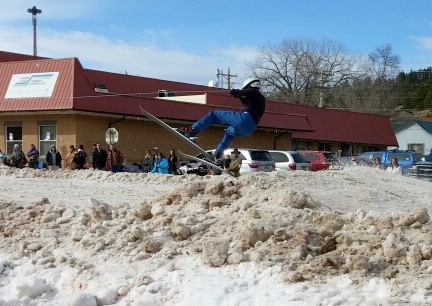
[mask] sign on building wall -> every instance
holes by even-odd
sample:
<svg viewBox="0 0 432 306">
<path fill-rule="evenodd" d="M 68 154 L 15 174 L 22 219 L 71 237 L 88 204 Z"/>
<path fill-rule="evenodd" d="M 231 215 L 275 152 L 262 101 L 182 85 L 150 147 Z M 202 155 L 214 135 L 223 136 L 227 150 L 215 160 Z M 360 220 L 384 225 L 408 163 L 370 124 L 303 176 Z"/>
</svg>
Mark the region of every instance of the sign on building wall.
<svg viewBox="0 0 432 306">
<path fill-rule="evenodd" d="M 119 136 L 118 131 L 114 128 L 108 128 L 105 135 L 105 139 L 108 145 L 114 144 L 118 143 Z"/>
<path fill-rule="evenodd" d="M 5 97 L 5 99 L 14 98 L 22 98 L 45 97 L 51 97 L 58 77 L 59 72 L 48 72 L 44 73 L 17 74 L 12 75 Z"/>
</svg>

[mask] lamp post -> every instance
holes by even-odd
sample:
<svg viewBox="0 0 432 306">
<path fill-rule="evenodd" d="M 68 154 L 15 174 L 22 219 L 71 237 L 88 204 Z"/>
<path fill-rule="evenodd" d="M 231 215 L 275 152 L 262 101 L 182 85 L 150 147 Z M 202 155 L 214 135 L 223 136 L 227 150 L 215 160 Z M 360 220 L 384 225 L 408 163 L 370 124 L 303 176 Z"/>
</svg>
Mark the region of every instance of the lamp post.
<svg viewBox="0 0 432 306">
<path fill-rule="evenodd" d="M 37 56 L 37 51 L 36 34 L 37 16 L 37 14 L 41 14 L 42 12 L 42 10 L 36 8 L 36 6 L 32 6 L 34 7 L 28 9 L 27 11 L 32 14 L 33 33 L 33 55 L 36 56 Z"/>
</svg>

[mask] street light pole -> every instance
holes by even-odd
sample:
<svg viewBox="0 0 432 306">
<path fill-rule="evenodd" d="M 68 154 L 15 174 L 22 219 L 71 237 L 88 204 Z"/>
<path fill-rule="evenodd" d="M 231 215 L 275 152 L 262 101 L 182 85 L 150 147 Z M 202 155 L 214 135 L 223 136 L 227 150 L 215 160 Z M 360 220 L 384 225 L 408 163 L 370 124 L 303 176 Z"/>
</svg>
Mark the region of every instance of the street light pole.
<svg viewBox="0 0 432 306">
<path fill-rule="evenodd" d="M 41 14 L 42 12 L 42 10 L 36 8 L 36 6 L 32 6 L 34 7 L 28 9 L 27 11 L 32 14 L 33 33 L 33 55 L 36 56 L 37 56 L 37 49 L 36 34 L 37 16 L 37 14 Z"/>
</svg>

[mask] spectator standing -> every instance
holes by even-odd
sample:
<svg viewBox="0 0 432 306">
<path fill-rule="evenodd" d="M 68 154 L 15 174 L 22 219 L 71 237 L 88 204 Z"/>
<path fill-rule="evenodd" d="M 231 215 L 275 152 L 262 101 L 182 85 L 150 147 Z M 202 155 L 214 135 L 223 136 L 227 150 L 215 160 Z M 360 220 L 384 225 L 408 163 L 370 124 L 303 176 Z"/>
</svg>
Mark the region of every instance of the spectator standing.
<svg viewBox="0 0 432 306">
<path fill-rule="evenodd" d="M 118 150 L 114 144 L 109 145 L 109 149 L 107 157 L 107 163 L 108 169 L 112 171 L 114 173 L 121 171 L 122 167 L 123 153 L 119 150 Z"/>
<path fill-rule="evenodd" d="M 51 145 L 51 149 L 50 150 L 46 155 L 46 160 L 48 167 L 49 170 L 57 170 L 60 168 L 61 168 L 62 157 L 60 153 L 56 150 L 56 146 L 55 145 Z"/>
<path fill-rule="evenodd" d="M 169 170 L 169 165 L 168 161 L 160 151 L 155 162 L 155 164 L 152 170 L 151 169 L 151 173 L 156 173 L 167 174 L 169 173 L 168 168 Z"/>
<path fill-rule="evenodd" d="M 86 162 L 86 159 L 87 155 L 82 144 L 81 144 L 75 154 L 74 161 L 75 159 L 75 169 L 81 170 L 84 169 L 84 166 Z"/>
<path fill-rule="evenodd" d="M 90 155 L 90 163 L 93 163 L 92 156 L 93 158 L 93 153 L 96 149 L 96 147 L 97 143 L 95 142 L 93 142 L 92 147 L 92 149 Z"/>
<path fill-rule="evenodd" d="M 154 147 L 153 150 L 153 160 L 151 164 L 150 165 L 150 170 L 152 170 L 153 169 L 155 165 L 157 160 L 160 153 L 160 152 L 158 147 Z"/>
<path fill-rule="evenodd" d="M 5 161 L 5 156 L 1 150 L 0 151 L 0 165 L 3 165 Z"/>
<path fill-rule="evenodd" d="M 31 144 L 29 149 L 26 155 L 27 155 L 28 159 L 28 164 L 30 168 L 37 169 L 39 168 L 39 163 L 38 159 L 40 154 L 38 150 L 36 148 L 34 144 Z"/>
<path fill-rule="evenodd" d="M 151 153 L 150 150 L 146 150 L 146 153 L 143 160 L 141 164 L 141 168 L 143 172 L 148 172 L 152 170 L 151 165 L 155 164 L 154 163 L 154 157 Z"/>
<path fill-rule="evenodd" d="M 97 170 L 106 170 L 107 158 L 107 152 L 102 148 L 100 143 L 98 143 L 96 144 L 96 148 L 92 153 L 92 164 L 94 169 Z"/>
<path fill-rule="evenodd" d="M 70 145 L 69 150 L 65 158 L 65 168 L 67 168 L 73 170 L 75 169 L 75 154 L 77 151 L 74 145 Z"/>
<path fill-rule="evenodd" d="M 240 176 L 240 170 L 242 163 L 242 161 L 239 155 L 242 153 L 236 149 L 235 149 L 230 153 L 234 155 L 233 156 L 231 160 L 230 165 L 227 169 L 227 170 L 232 172 L 236 178 Z"/>
<path fill-rule="evenodd" d="M 392 158 L 391 163 L 387 168 L 386 171 L 396 175 L 402 175 L 402 168 L 399 166 L 397 158 Z"/>
<path fill-rule="evenodd" d="M 178 166 L 178 158 L 174 149 L 171 149 L 170 152 L 169 161 L 168 159 L 169 167 L 168 172 L 169 174 L 178 175 L 179 173 L 177 172 Z"/>
</svg>

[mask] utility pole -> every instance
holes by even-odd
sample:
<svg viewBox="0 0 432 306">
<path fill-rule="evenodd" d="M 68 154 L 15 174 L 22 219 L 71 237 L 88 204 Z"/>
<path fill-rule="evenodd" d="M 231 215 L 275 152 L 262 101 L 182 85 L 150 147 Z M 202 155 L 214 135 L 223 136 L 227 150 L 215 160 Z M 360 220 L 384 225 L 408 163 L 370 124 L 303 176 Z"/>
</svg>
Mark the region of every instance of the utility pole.
<svg viewBox="0 0 432 306">
<path fill-rule="evenodd" d="M 37 16 L 37 14 L 41 14 L 42 12 L 42 10 L 36 8 L 36 6 L 32 6 L 34 7 L 28 9 L 27 12 L 32 14 L 33 33 L 33 55 L 36 56 L 37 56 L 37 49 L 36 34 Z"/>
<path fill-rule="evenodd" d="M 228 85 L 228 89 L 231 89 L 231 78 L 233 77 L 237 77 L 237 73 L 236 75 L 231 75 L 230 72 L 230 68 L 228 68 L 228 73 L 226 74 L 225 75 L 221 69 L 220 71 L 217 67 L 217 74 L 216 74 L 218 78 L 218 83 L 219 85 L 219 80 L 221 80 L 221 86 L 219 87 L 223 88 L 223 79 L 226 78 L 227 80 Z"/>
</svg>

